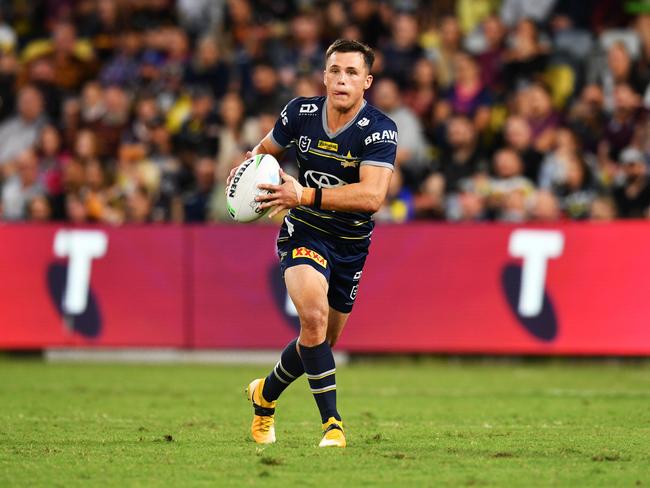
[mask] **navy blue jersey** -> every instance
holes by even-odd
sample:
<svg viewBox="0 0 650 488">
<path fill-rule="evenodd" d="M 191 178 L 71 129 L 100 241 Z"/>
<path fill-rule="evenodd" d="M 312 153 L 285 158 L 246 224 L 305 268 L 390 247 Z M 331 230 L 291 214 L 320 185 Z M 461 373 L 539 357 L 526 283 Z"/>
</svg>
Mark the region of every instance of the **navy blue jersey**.
<svg viewBox="0 0 650 488">
<path fill-rule="evenodd" d="M 328 189 L 359 182 L 360 166 L 369 165 L 393 169 L 397 145 L 397 129 L 395 123 L 383 113 L 365 101 L 357 115 L 343 127 L 333 133 L 328 129 L 325 105 L 326 97 L 300 98 L 291 100 L 281 113 L 271 134 L 272 141 L 283 149 L 295 144 L 299 170 L 299 182 L 305 187 Z M 368 239 L 374 226 L 370 213 L 360 212 L 342 212 L 316 209 L 301 206 L 290 210 L 287 218 L 290 223 L 299 227 L 305 226 L 337 239 L 352 240 Z"/>
</svg>

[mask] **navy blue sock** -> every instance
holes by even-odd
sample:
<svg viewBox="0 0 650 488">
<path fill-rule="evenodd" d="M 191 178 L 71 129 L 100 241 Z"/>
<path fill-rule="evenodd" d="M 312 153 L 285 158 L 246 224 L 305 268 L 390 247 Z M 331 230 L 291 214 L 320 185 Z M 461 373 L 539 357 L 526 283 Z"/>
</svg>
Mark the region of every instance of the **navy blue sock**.
<svg viewBox="0 0 650 488">
<path fill-rule="evenodd" d="M 312 392 L 319 409 L 323 423 L 325 423 L 330 417 L 334 417 L 339 420 L 341 419 L 336 407 L 335 361 L 329 343 L 326 341 L 321 344 L 313 347 L 307 347 L 301 344 L 299 345 L 303 366 Z"/>
<path fill-rule="evenodd" d="M 297 351 L 296 346 L 298 339 L 295 339 L 286 346 L 281 355 L 280 360 L 266 378 L 262 392 L 264 399 L 268 401 L 275 401 L 290 384 L 304 373 L 304 368 L 300 356 Z"/>
</svg>

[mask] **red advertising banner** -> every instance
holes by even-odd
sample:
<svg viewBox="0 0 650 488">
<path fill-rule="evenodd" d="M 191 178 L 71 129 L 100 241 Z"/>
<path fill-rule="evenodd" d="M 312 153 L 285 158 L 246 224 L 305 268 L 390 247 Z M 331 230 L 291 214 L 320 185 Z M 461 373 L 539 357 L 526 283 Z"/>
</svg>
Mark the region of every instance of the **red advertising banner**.
<svg viewBox="0 0 650 488">
<path fill-rule="evenodd" d="M 337 348 L 354 352 L 419 352 L 517 354 L 650 355 L 650 299 L 650 254 L 645 249 L 650 237 L 650 225 L 644 222 L 620 222 L 611 224 L 575 223 L 549 227 L 522 227 L 506 225 L 442 225 L 420 224 L 377 227 L 360 284 L 356 305 Z M 165 226 L 73 229 L 53 226 L 4 225 L 0 227 L 0 348 L 37 348 L 53 346 L 108 346 L 261 349 L 283 347 L 298 331 L 298 321 L 281 280 L 275 246 L 276 228 L 256 225 L 189 227 Z"/>
<path fill-rule="evenodd" d="M 101 228 L 69 229 L 49 226 L 0 225 L 0 348 L 39 348 L 49 346 L 181 346 L 186 341 L 184 326 L 187 298 L 186 292 L 187 267 L 183 262 L 185 245 L 183 228 Z"/>
</svg>

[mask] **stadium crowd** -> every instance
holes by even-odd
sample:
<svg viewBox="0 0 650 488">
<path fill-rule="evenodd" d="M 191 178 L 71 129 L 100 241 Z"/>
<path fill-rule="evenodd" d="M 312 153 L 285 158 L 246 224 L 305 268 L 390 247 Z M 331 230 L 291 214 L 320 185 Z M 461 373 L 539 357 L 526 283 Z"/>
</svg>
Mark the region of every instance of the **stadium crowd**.
<svg viewBox="0 0 650 488">
<path fill-rule="evenodd" d="M 397 164 L 387 202 L 376 218 L 399 222 L 417 218 L 456 221 L 494 220 L 515 222 L 532 220 L 650 218 L 650 116 L 650 5 L 643 1 L 599 0 L 443 0 L 432 2 L 392 0 L 0 0 L 0 220 L 124 223 L 228 221 L 224 192 L 226 174 L 272 127 L 284 104 L 293 97 L 321 95 L 324 49 L 338 37 L 362 40 L 376 50 L 375 80 L 366 98 L 396 121 L 399 132 Z M 294 157 L 288 152 L 285 163 L 290 168 Z"/>
</svg>

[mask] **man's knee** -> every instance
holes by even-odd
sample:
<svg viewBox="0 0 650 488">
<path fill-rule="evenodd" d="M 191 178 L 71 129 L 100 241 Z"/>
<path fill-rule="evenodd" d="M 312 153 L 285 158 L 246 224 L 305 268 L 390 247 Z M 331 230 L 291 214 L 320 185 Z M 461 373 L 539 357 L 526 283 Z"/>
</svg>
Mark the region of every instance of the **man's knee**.
<svg viewBox="0 0 650 488">
<path fill-rule="evenodd" d="M 310 331 L 321 331 L 325 332 L 327 327 L 327 310 L 319 307 L 309 307 L 308 309 L 304 310 L 300 317 L 301 328 Z"/>
<path fill-rule="evenodd" d="M 310 307 L 300 315 L 301 331 L 301 344 L 308 346 L 314 346 L 324 342 L 327 331 L 327 310 L 316 307 Z"/>
</svg>

